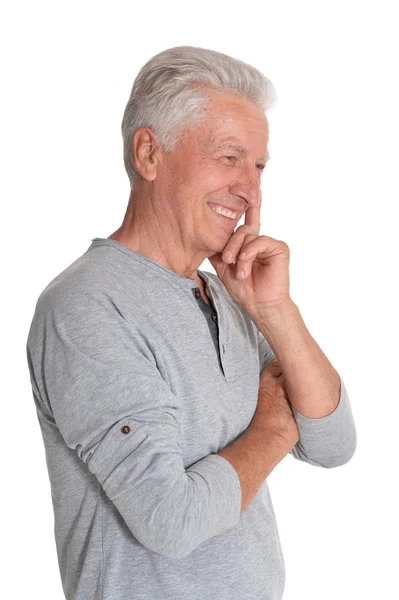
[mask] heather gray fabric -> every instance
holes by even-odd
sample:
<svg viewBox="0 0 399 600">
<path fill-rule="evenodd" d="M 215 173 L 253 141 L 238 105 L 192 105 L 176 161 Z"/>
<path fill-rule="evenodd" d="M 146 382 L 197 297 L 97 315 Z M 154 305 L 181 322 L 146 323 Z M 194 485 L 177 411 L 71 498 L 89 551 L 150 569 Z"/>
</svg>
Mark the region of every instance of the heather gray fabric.
<svg viewBox="0 0 399 600">
<path fill-rule="evenodd" d="M 246 430 L 257 406 L 259 371 L 275 356 L 246 313 L 233 301 L 215 274 L 200 271 L 213 306 L 209 307 L 197 293 L 197 285 L 113 240 L 95 238 L 85 253 L 63 271 L 39 295 L 27 341 L 27 353 L 32 389 L 44 441 L 54 509 L 56 542 L 64 592 L 67 600 L 277 600 L 282 598 L 285 578 L 284 563 L 267 481 L 241 516 L 241 482 L 229 461 L 215 454 Z M 332 467 L 346 463 L 355 451 L 356 435 L 347 393 L 342 378 L 340 403 L 332 415 L 314 420 L 295 413 L 301 439 L 290 454 L 313 465 Z"/>
</svg>

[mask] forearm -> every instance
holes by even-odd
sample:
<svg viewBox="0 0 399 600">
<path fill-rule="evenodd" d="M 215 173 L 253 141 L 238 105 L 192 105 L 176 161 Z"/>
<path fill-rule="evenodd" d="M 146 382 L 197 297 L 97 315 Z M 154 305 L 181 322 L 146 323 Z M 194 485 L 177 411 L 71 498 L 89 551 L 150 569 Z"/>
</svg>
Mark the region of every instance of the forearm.
<svg viewBox="0 0 399 600">
<path fill-rule="evenodd" d="M 280 364 L 284 377 L 284 382 L 290 402 L 295 409 L 303 415 L 312 418 L 320 418 L 328 415 L 334 411 L 338 404 L 340 393 L 340 380 L 338 374 L 309 332 L 295 303 L 291 302 L 279 308 L 269 309 L 251 317 L 257 327 L 267 340 Z"/>
<path fill-rule="evenodd" d="M 287 441 L 282 433 L 266 427 L 258 427 L 251 423 L 249 427 L 232 443 L 217 454 L 226 459 L 234 468 L 240 480 L 241 492 L 241 513 L 244 512 L 259 490 L 264 481 L 280 461 L 285 457 L 292 447 Z"/>
</svg>

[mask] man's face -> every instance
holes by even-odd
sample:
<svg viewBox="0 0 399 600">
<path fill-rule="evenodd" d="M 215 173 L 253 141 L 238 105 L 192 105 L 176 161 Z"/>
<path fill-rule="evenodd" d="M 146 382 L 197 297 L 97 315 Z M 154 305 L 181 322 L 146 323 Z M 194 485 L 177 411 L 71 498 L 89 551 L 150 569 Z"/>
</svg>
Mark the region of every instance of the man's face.
<svg viewBox="0 0 399 600">
<path fill-rule="evenodd" d="M 211 98 L 206 105 L 206 115 L 202 122 L 188 127 L 175 149 L 163 157 L 159 183 L 166 196 L 168 205 L 165 218 L 173 218 L 175 231 L 177 230 L 185 249 L 195 253 L 204 253 L 209 256 L 223 250 L 244 212 L 250 207 L 258 204 L 260 200 L 260 183 L 262 171 L 265 167 L 268 156 L 268 124 L 264 113 L 260 108 L 229 93 L 223 93 Z M 216 212 L 224 207 L 231 211 L 227 217 Z"/>
</svg>

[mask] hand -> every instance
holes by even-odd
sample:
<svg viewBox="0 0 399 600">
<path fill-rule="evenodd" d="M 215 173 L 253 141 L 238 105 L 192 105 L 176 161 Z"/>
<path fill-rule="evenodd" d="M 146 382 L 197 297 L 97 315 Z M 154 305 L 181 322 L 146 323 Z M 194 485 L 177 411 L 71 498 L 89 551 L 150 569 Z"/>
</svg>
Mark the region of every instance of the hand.
<svg viewBox="0 0 399 600">
<path fill-rule="evenodd" d="M 291 449 L 299 441 L 299 433 L 297 425 L 292 412 L 292 407 L 287 394 L 284 383 L 284 377 L 281 368 L 277 359 L 273 359 L 262 371 L 260 375 L 258 402 L 252 421 L 257 427 L 267 432 L 277 433 L 287 442 Z"/>
<path fill-rule="evenodd" d="M 292 302 L 289 292 L 289 249 L 286 243 L 267 236 L 259 236 L 260 226 L 260 213 L 262 198 L 261 194 L 259 205 L 248 208 L 245 214 L 245 224 L 237 228 L 230 238 L 222 252 L 208 258 L 217 274 L 231 296 L 250 316 L 270 307 L 278 306 Z M 240 278 L 240 270 L 244 270 L 244 277 Z"/>
</svg>

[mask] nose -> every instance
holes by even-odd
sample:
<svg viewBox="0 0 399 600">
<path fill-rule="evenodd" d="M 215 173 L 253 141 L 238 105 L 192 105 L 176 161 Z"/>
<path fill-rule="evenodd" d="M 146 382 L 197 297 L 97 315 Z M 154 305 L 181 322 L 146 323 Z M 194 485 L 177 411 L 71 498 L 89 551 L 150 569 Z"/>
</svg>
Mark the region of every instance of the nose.
<svg viewBox="0 0 399 600">
<path fill-rule="evenodd" d="M 248 164 L 239 168 L 239 174 L 236 170 L 234 182 L 230 185 L 229 192 L 233 195 L 239 196 L 244 199 L 249 206 L 257 206 L 260 201 L 260 172 L 255 166 L 251 168 Z"/>
</svg>

